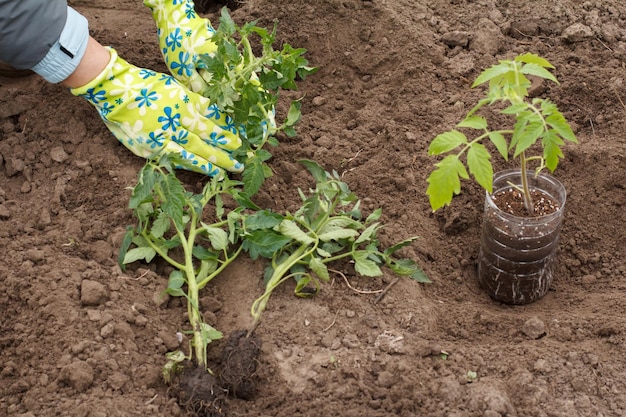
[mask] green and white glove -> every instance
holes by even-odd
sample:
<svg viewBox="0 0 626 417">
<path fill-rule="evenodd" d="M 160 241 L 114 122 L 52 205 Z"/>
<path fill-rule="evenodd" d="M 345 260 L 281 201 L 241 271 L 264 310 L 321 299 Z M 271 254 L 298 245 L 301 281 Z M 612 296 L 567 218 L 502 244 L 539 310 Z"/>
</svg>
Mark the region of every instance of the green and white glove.
<svg viewBox="0 0 626 417">
<path fill-rule="evenodd" d="M 144 5 L 150 8 L 154 19 L 157 25 L 157 31 L 160 47 L 166 63 L 172 75 L 183 84 L 193 91 L 203 95 L 206 91 L 206 84 L 199 72 L 204 66 L 199 56 L 206 54 L 211 55 L 215 53 L 217 47 L 210 39 L 215 31 L 208 19 L 199 17 L 195 11 L 193 0 L 143 0 Z"/>
<path fill-rule="evenodd" d="M 110 63 L 96 78 L 86 85 L 71 90 L 72 94 L 85 98 L 96 108 L 107 126 L 116 137 L 121 142 L 136 155 L 145 158 L 153 158 L 165 153 L 174 156 L 178 167 L 212 176 L 224 176 L 224 170 L 240 173 L 244 167 L 229 154 L 241 145 L 241 140 L 231 119 L 219 111 L 216 105 L 212 105 L 208 99 L 190 91 L 168 75 L 136 67 L 121 59 L 113 48 L 108 48 L 111 55 Z"/>
</svg>

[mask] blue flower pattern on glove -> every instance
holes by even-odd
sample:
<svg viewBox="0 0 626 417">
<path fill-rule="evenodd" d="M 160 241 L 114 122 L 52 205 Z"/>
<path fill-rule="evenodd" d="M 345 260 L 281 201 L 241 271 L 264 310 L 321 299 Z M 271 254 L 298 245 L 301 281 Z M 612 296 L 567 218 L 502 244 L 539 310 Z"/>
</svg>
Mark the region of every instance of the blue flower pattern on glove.
<svg viewBox="0 0 626 417">
<path fill-rule="evenodd" d="M 178 46 L 179 49 L 182 45 L 182 40 L 183 38 L 178 27 L 176 30 L 168 35 L 165 42 L 166 42 L 167 47 L 171 49 L 173 53 L 175 51 Z"/>
<path fill-rule="evenodd" d="M 206 118 L 211 118 L 216 120 L 220 120 L 221 116 L 221 112 L 216 104 L 211 104 L 213 105 L 209 106 L 208 111 L 206 114 Z"/>
<path fill-rule="evenodd" d="M 135 98 L 135 101 L 138 102 L 138 107 L 144 107 L 142 106 L 150 107 L 154 101 L 158 100 L 159 96 L 155 91 L 148 91 L 148 89 L 144 88 L 140 90 L 140 92 L 139 96 Z"/>
<path fill-rule="evenodd" d="M 151 132 L 150 131 L 148 140 L 146 142 L 150 147 L 151 149 L 160 148 L 163 146 L 165 138 L 162 132 L 157 133 L 153 132 Z"/>
<path fill-rule="evenodd" d="M 229 131 L 235 134 L 237 134 L 237 128 L 233 120 L 230 116 L 226 116 L 226 124 L 223 126 L 221 126 L 223 130 Z"/>
<path fill-rule="evenodd" d="M 228 141 L 223 134 L 219 134 L 215 132 L 212 132 L 209 139 L 204 141 L 213 146 L 217 146 L 224 145 L 228 144 Z"/>
<path fill-rule="evenodd" d="M 112 111 L 116 107 L 107 102 L 104 102 L 101 107 L 100 110 L 100 114 L 102 118 L 106 119 L 106 118 Z"/>
<path fill-rule="evenodd" d="M 219 169 L 216 168 L 213 164 L 209 163 L 208 163 L 206 164 L 205 164 L 200 167 L 205 174 L 206 172 L 206 175 L 213 176 L 218 175 L 219 173 Z"/>
<path fill-rule="evenodd" d="M 145 69 L 141 69 L 139 72 L 140 75 L 144 80 L 154 76 L 157 74 L 154 71 Z"/>
<path fill-rule="evenodd" d="M 172 136 L 172 140 L 176 143 L 180 145 L 184 145 L 188 143 L 187 137 L 189 133 L 189 132 L 185 130 L 181 130 L 183 131 L 180 131 L 176 134 Z"/>
<path fill-rule="evenodd" d="M 172 76 L 165 74 L 160 74 L 159 82 L 160 81 L 164 81 L 165 85 L 169 86 L 176 82 L 174 78 Z"/>
<path fill-rule="evenodd" d="M 164 109 L 165 116 L 159 116 L 158 121 L 162 123 L 162 129 L 167 130 L 171 129 L 175 133 L 177 128 L 181 126 L 180 117 L 181 117 L 180 113 L 172 115 L 173 109 L 169 106 Z"/>
<path fill-rule="evenodd" d="M 186 52 L 181 51 L 179 54 L 179 60 L 171 63 L 172 70 L 176 71 L 178 75 L 182 75 L 191 76 L 194 67 L 193 63 L 190 59 L 190 54 Z"/>
<path fill-rule="evenodd" d="M 188 19 L 191 19 L 196 17 L 194 6 L 192 3 L 187 3 L 185 6 L 185 14 Z"/>
<path fill-rule="evenodd" d="M 95 88 L 89 88 L 86 93 L 81 96 L 83 97 L 92 103 L 97 105 L 98 104 L 102 101 L 106 100 L 106 92 L 105 90 L 95 91 Z"/>
</svg>

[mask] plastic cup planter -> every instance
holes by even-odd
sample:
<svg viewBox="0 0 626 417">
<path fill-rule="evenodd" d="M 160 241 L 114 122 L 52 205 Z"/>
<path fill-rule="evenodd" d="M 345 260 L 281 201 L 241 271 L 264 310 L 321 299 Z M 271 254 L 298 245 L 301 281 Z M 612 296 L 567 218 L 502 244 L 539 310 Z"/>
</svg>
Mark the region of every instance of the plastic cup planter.
<svg viewBox="0 0 626 417">
<path fill-rule="evenodd" d="M 544 192 L 557 203 L 558 209 L 554 213 L 538 217 L 520 217 L 503 211 L 494 204 L 493 198 L 498 192 L 513 188 L 511 184 L 521 184 L 521 172 L 517 170 L 507 170 L 496 173 L 494 177 L 492 194 L 486 193 L 486 197 L 478 269 L 479 283 L 492 298 L 507 304 L 526 304 L 536 301 L 546 294 L 553 280 L 556 262 L 556 254 L 566 198 L 566 191 L 564 185 L 550 175 L 542 173 L 535 178 L 533 171 L 527 174 L 530 188 Z"/>
</svg>

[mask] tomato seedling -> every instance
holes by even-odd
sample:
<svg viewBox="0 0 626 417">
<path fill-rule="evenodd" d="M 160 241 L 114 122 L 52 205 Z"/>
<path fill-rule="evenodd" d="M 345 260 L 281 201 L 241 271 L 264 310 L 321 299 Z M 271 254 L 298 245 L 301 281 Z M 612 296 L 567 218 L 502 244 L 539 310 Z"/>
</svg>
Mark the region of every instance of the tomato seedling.
<svg viewBox="0 0 626 417">
<path fill-rule="evenodd" d="M 221 196 L 236 194 L 236 182 L 228 179 L 220 180 L 214 178 L 205 185 L 202 193 L 196 194 L 186 191 L 174 173 L 167 158 L 162 158 L 158 164 L 149 161 L 140 172 L 138 181 L 132 190 L 129 206 L 134 212 L 137 223 L 127 231 L 119 254 L 121 267 L 140 260 L 150 263 L 157 254 L 174 268 L 169 277 L 167 291 L 168 295 L 184 297 L 187 301 L 187 313 L 192 335 L 189 358 L 179 352 L 168 355 L 170 360 L 164 371 L 167 381 L 171 368 L 184 359 L 195 359 L 198 366 L 207 367 L 206 348 L 211 341 L 221 338 L 222 334 L 209 324 L 204 322 L 199 307 L 199 292 L 241 253 L 242 248 L 238 244 L 240 227 L 233 216 L 224 212 Z M 214 223 L 203 222 L 203 213 L 210 201 L 214 207 Z"/>
<path fill-rule="evenodd" d="M 272 32 L 256 25 L 256 21 L 245 23 L 242 27 L 235 25 L 226 8 L 222 8 L 219 26 L 211 39 L 218 47 L 213 55 L 200 56 L 205 68 L 200 72 L 207 84 L 206 96 L 232 118 L 232 125 L 238 129 L 243 141 L 242 147 L 234 152 L 234 156 L 246 166 L 242 176 L 245 193 L 250 197 L 257 192 L 265 180 L 272 174 L 265 162 L 272 157 L 266 145 L 278 146 L 276 134 L 282 130 L 287 136 L 295 136 L 295 126 L 301 118 L 301 104 L 299 100 L 291 101 L 288 112 L 281 123 L 277 124 L 275 110 L 279 97 L 280 90 L 297 90 L 296 80 L 303 80 L 319 69 L 309 66 L 304 56 L 306 49 L 292 47 L 285 42 L 280 50 L 275 50 L 277 23 L 275 22 Z M 257 56 L 253 51 L 252 39 L 258 40 L 261 53 Z"/>
<path fill-rule="evenodd" d="M 294 213 L 282 215 L 266 210 L 259 211 L 249 216 L 245 221 L 246 232 L 242 235 L 244 250 L 254 259 L 260 256 L 271 260 L 265 275 L 265 291 L 252 305 L 251 311 L 254 321 L 252 329 L 256 327 L 272 293 L 280 284 L 291 278 L 296 280 L 295 295 L 306 297 L 316 293 L 319 288 L 319 280 L 328 281 L 330 275 L 326 264 L 348 258 L 354 262 L 355 271 L 360 275 L 373 277 L 382 275 L 385 266 L 398 275 L 411 277 L 419 282 L 430 282 L 422 270 L 413 260 L 394 258 L 395 252 L 411 243 L 416 237 L 402 241 L 385 250 L 380 250 L 377 232 L 383 227 L 379 221 L 383 210 L 377 209 L 365 219 L 362 219 L 359 199 L 340 178 L 336 172 L 330 173 L 321 168 L 316 162 L 305 160 L 301 162 L 313 176 L 317 186 L 307 194 L 299 190 L 303 205 Z M 313 291 L 309 291 L 309 283 L 314 285 Z"/>
<path fill-rule="evenodd" d="M 482 143 L 488 139 L 503 158 L 508 161 L 509 153 L 513 152 L 513 158 L 519 158 L 522 182 L 521 186 L 526 210 L 531 214 L 533 205 L 527 181 L 528 162 L 539 161 L 535 172 L 536 176 L 544 167 L 554 172 L 562 155 L 561 146 L 567 141 L 578 142 L 570 126 L 555 104 L 544 98 L 529 98 L 529 90 L 531 82 L 528 76 L 533 76 L 558 83 L 557 78 L 548 70 L 554 68 L 547 60 L 534 54 L 527 53 L 518 56 L 511 60 L 504 60 L 482 72 L 472 84 L 473 88 L 488 82 L 489 87 L 484 98 L 480 99 L 455 128 L 436 136 L 431 143 L 428 150 L 429 155 L 446 155 L 436 166 L 427 179 L 428 184 L 427 192 L 433 212 L 450 203 L 454 195 L 460 193 L 461 186 L 460 179 L 469 179 L 467 168 L 478 184 L 491 193 L 492 189 L 493 172 L 490 150 Z M 504 115 L 513 116 L 515 121 L 511 128 L 490 130 L 487 119 L 476 114 L 480 109 L 498 103 L 505 103 L 506 107 L 499 112 Z M 539 141 L 543 150 L 540 155 L 527 156 L 527 152 Z M 460 129 L 470 129 L 478 132 L 471 140 Z M 466 164 L 460 158 L 465 154 Z"/>
</svg>

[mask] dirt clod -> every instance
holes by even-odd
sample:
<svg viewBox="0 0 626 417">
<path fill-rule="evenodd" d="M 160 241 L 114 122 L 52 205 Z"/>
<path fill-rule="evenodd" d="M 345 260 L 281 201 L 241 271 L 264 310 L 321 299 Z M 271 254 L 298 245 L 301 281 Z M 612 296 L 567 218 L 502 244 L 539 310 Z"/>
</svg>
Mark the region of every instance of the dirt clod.
<svg viewBox="0 0 626 417">
<path fill-rule="evenodd" d="M 180 406 L 188 412 L 190 416 L 205 417 L 222 417 L 227 416 L 225 399 L 226 394 L 219 384 L 216 378 L 205 369 L 189 363 L 187 363 L 180 375 L 177 376 L 173 390 L 176 394 Z"/>
<path fill-rule="evenodd" d="M 254 333 L 248 336 L 246 330 L 239 330 L 230 334 L 222 353 L 222 370 L 220 375 L 223 386 L 232 396 L 243 399 L 249 400 L 253 398 L 257 390 L 256 384 L 258 359 L 261 345 L 261 339 L 257 337 Z"/>
</svg>

